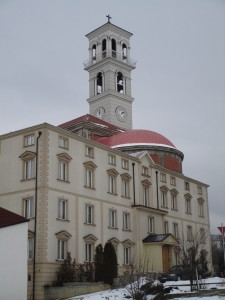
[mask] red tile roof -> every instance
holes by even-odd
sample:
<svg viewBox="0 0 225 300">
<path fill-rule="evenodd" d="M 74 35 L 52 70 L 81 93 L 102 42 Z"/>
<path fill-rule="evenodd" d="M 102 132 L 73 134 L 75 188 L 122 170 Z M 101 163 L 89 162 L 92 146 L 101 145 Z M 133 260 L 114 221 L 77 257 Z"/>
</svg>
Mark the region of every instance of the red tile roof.
<svg viewBox="0 0 225 300">
<path fill-rule="evenodd" d="M 7 227 L 13 225 L 19 224 L 21 223 L 28 222 L 29 220 L 19 215 L 5 209 L 1 207 L 0 208 L 0 228 Z"/>
<path fill-rule="evenodd" d="M 110 137 L 106 137 L 100 138 L 97 140 L 100 144 L 101 143 L 110 147 L 116 147 L 128 145 L 153 145 L 170 147 L 176 149 L 176 147 L 167 138 L 160 134 L 152 131 L 146 130 L 134 129 L 136 130 L 129 130 Z"/>
</svg>

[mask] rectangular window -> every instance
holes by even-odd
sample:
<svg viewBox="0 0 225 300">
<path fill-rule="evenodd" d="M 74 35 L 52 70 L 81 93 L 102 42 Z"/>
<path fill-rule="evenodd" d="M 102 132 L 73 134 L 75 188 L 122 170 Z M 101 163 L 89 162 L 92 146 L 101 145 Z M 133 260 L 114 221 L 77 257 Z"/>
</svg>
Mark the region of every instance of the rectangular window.
<svg viewBox="0 0 225 300">
<path fill-rule="evenodd" d="M 186 212 L 187 214 L 191 214 L 191 200 L 190 199 L 186 199 L 185 201 L 186 207 Z"/>
<path fill-rule="evenodd" d="M 92 262 L 93 260 L 93 244 L 91 243 L 86 243 L 85 246 L 85 258 L 87 262 Z"/>
<path fill-rule="evenodd" d="M 87 146 L 86 147 L 86 156 L 93 158 L 94 156 L 94 151 L 93 147 Z"/>
<path fill-rule="evenodd" d="M 33 239 L 28 239 L 28 260 L 34 259 L 33 258 Z"/>
<path fill-rule="evenodd" d="M 110 208 L 109 215 L 109 227 L 112 228 L 116 228 L 117 226 L 117 212 L 115 210 L 111 210 Z"/>
<path fill-rule="evenodd" d="M 24 137 L 24 145 L 25 147 L 28 146 L 34 145 L 34 134 L 30 134 L 32 135 L 28 135 Z"/>
<path fill-rule="evenodd" d="M 161 194 L 161 206 L 165 208 L 167 208 L 168 207 L 167 202 L 167 193 L 162 191 Z"/>
<path fill-rule="evenodd" d="M 109 161 L 108 159 L 109 164 L 114 165 L 116 165 L 116 156 L 109 154 L 108 157 Z"/>
<path fill-rule="evenodd" d="M 129 265 L 130 261 L 130 247 L 124 247 L 124 263 L 125 265 Z"/>
<path fill-rule="evenodd" d="M 123 230 L 129 230 L 130 228 L 130 214 L 125 212 L 123 214 Z"/>
<path fill-rule="evenodd" d="M 68 241 L 64 240 L 58 240 L 58 254 L 57 258 L 60 260 L 64 260 L 66 257 L 66 242 Z"/>
<path fill-rule="evenodd" d="M 169 233 L 169 226 L 168 221 L 164 221 L 164 233 L 167 234 Z"/>
<path fill-rule="evenodd" d="M 200 201 L 198 203 L 198 214 L 200 217 L 204 217 L 204 208 L 203 203 L 204 202 Z"/>
<path fill-rule="evenodd" d="M 170 184 L 174 186 L 176 186 L 176 181 L 175 177 L 171 176 L 170 179 Z"/>
<path fill-rule="evenodd" d="M 93 188 L 94 187 L 93 183 L 93 179 L 94 175 L 93 170 L 87 169 L 85 170 L 86 174 L 86 179 L 85 186 L 89 188 Z"/>
<path fill-rule="evenodd" d="M 86 205 L 86 221 L 85 219 L 86 224 L 91 224 L 95 223 L 93 222 L 94 212 L 93 214 L 94 210 L 94 207 L 91 205 Z"/>
<path fill-rule="evenodd" d="M 187 241 L 192 241 L 193 239 L 192 227 L 191 226 L 187 226 Z"/>
<path fill-rule="evenodd" d="M 24 163 L 24 180 L 26 180 L 33 179 L 34 177 L 34 160 L 25 160 Z"/>
<path fill-rule="evenodd" d="M 200 231 L 200 241 L 201 243 L 205 243 L 206 241 L 205 231 L 204 228 L 201 228 Z"/>
<path fill-rule="evenodd" d="M 149 188 L 145 186 L 143 186 L 143 205 L 147 207 L 149 206 Z"/>
<path fill-rule="evenodd" d="M 123 197 L 127 197 L 128 199 L 129 195 L 129 182 L 125 180 L 122 180 L 122 195 Z"/>
<path fill-rule="evenodd" d="M 33 216 L 33 199 L 31 198 L 26 198 L 28 199 L 24 199 L 24 217 L 28 219 L 32 218 Z"/>
<path fill-rule="evenodd" d="M 173 223 L 173 233 L 174 237 L 178 238 L 179 236 L 178 228 L 178 224 L 177 223 Z"/>
<path fill-rule="evenodd" d="M 128 160 L 122 159 L 121 163 L 122 167 L 122 169 L 124 169 L 128 170 L 129 168 L 129 164 Z"/>
<path fill-rule="evenodd" d="M 148 176 L 148 168 L 144 166 L 142 166 L 142 175 L 144 175 Z"/>
<path fill-rule="evenodd" d="M 148 219 L 148 233 L 154 233 L 154 217 L 149 216 Z"/>
<path fill-rule="evenodd" d="M 203 187 L 199 186 L 197 188 L 197 193 L 200 195 L 202 195 L 202 188 Z"/>
<path fill-rule="evenodd" d="M 171 194 L 171 209 L 173 210 L 177 210 L 177 195 L 173 194 Z"/>
<path fill-rule="evenodd" d="M 167 183 L 166 182 L 166 174 L 162 173 L 161 172 L 160 177 L 161 182 Z"/>
<path fill-rule="evenodd" d="M 108 181 L 109 179 L 109 193 L 114 194 L 116 194 L 116 190 L 115 177 L 113 176 L 109 176 Z"/>
<path fill-rule="evenodd" d="M 185 190 L 191 191 L 190 190 L 190 186 L 189 182 L 185 182 L 184 185 Z"/>
<path fill-rule="evenodd" d="M 59 199 L 58 206 L 58 218 L 64 220 L 68 219 L 67 218 L 67 200 L 61 199 Z"/>
<path fill-rule="evenodd" d="M 58 164 L 58 179 L 64 181 L 68 181 L 68 163 L 61 161 L 59 161 Z"/>
<path fill-rule="evenodd" d="M 58 142 L 58 146 L 61 148 L 68 149 L 69 141 L 68 143 L 68 138 L 60 137 L 59 136 Z"/>
</svg>

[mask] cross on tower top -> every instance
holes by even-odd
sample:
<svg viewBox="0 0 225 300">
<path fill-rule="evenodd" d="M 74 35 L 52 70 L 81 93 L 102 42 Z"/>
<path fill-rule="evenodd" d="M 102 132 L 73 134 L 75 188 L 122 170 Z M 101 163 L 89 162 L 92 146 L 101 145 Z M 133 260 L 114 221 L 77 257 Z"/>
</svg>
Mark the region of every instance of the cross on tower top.
<svg viewBox="0 0 225 300">
<path fill-rule="evenodd" d="M 110 23 L 110 19 L 112 19 L 112 18 L 109 14 L 105 16 L 108 18 L 108 23 Z"/>
</svg>

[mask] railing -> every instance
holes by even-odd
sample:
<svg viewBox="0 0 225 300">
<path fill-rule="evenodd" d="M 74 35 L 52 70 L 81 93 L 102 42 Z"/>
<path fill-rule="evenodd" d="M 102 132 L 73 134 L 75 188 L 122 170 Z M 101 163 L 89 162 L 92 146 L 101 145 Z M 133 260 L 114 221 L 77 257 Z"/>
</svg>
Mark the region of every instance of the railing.
<svg viewBox="0 0 225 300">
<path fill-rule="evenodd" d="M 92 59 L 89 59 L 87 60 L 83 63 L 84 67 L 85 68 L 86 68 L 104 59 L 109 57 L 125 63 L 135 68 L 136 66 L 136 60 L 129 58 L 121 53 L 111 50 L 105 50 L 107 51 L 103 51 L 100 55 L 93 56 Z"/>
</svg>

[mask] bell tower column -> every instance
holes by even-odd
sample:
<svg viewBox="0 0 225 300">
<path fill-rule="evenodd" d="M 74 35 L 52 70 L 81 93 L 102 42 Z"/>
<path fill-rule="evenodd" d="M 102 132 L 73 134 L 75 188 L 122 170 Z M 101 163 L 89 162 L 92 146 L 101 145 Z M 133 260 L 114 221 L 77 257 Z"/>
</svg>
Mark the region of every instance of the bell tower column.
<svg viewBox="0 0 225 300">
<path fill-rule="evenodd" d="M 131 95 L 131 72 L 136 66 L 136 62 L 130 58 L 130 39 L 132 33 L 114 25 L 110 22 L 111 17 L 108 14 L 108 22 L 86 35 L 89 40 L 89 59 L 84 64 L 84 69 L 89 72 L 89 97 L 87 100 L 89 104 L 89 113 L 112 124 L 125 129 L 132 129 L 132 105 L 133 99 Z"/>
</svg>

